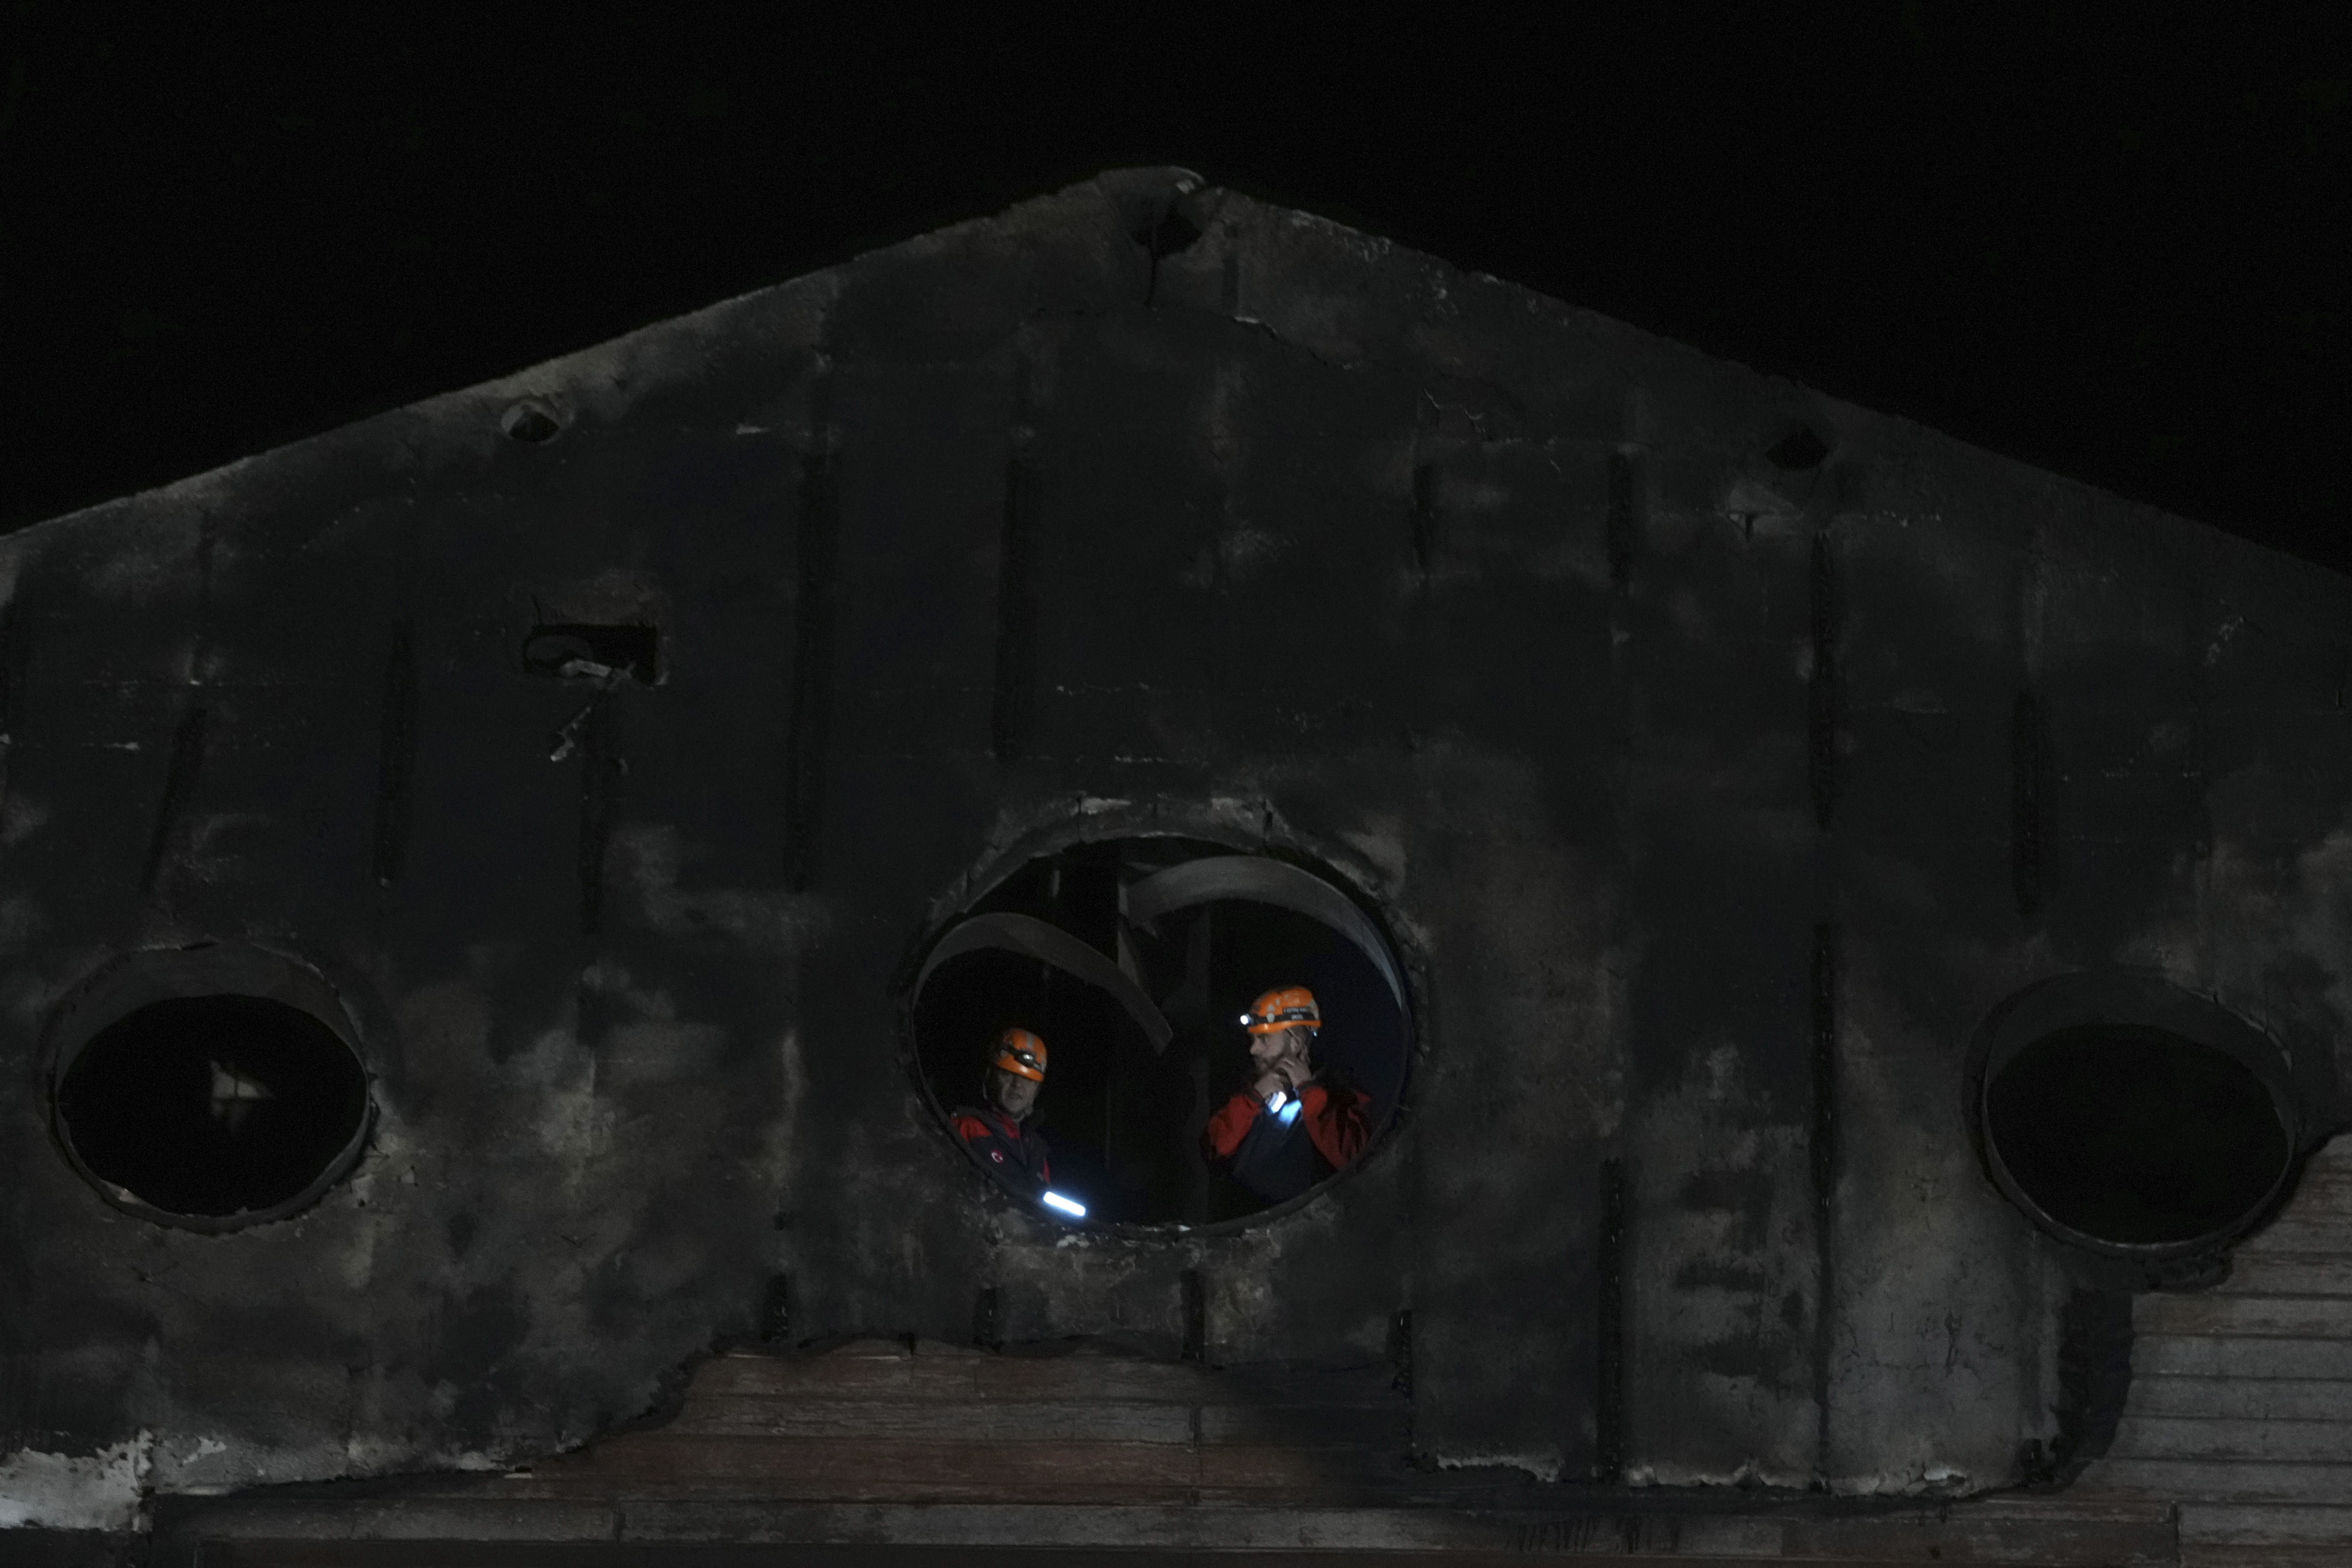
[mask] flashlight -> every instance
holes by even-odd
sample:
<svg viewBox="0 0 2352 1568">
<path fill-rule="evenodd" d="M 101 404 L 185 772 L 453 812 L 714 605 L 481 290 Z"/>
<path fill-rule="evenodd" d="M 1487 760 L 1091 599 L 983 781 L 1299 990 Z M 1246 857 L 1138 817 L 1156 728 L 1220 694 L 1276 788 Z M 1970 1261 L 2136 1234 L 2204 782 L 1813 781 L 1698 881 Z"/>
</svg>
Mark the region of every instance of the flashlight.
<svg viewBox="0 0 2352 1568">
<path fill-rule="evenodd" d="M 1075 1218 L 1085 1218 L 1087 1212 L 1085 1205 L 1057 1193 L 1048 1190 L 1043 1194 L 1042 1202 L 1048 1207 Z"/>
<path fill-rule="evenodd" d="M 1301 1105 L 1299 1101 L 1293 1100 L 1283 1105 L 1276 1113 L 1277 1120 L 1286 1126 L 1296 1121 L 1300 1112 Z"/>
<path fill-rule="evenodd" d="M 1271 1115 L 1279 1115 L 1289 1101 L 1289 1098 L 1286 1090 L 1277 1088 L 1265 1102 L 1266 1112 Z"/>
</svg>

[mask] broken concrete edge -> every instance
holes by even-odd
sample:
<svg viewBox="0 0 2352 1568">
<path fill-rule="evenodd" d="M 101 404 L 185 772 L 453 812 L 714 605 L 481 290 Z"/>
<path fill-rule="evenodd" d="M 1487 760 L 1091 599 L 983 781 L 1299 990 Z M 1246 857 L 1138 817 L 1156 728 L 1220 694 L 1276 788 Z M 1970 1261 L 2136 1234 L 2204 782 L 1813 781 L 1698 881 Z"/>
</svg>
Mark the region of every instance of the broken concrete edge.
<svg viewBox="0 0 2352 1568">
<path fill-rule="evenodd" d="M 134 1437 L 82 1457 L 49 1452 L 28 1447 L 0 1457 L 0 1529 L 33 1526 L 64 1531 L 117 1532 L 143 1529 L 150 1495 L 147 1482 L 157 1438 L 152 1430 L 142 1429 Z"/>
<path fill-rule="evenodd" d="M 983 1349 L 896 1335 L 833 1333 L 787 1347 L 726 1333 L 659 1375 L 648 1405 L 576 1446 L 513 1455 L 462 1454 L 452 1467 L 220 1489 L 161 1489 L 148 1483 L 155 1450 L 169 1438 L 143 1428 L 135 1439 L 80 1458 L 25 1448 L 0 1458 L 0 1528 L 129 1539 L 218 1531 L 244 1539 L 599 1540 L 872 1542 L 877 1517 L 903 1514 L 907 1524 L 878 1538 L 887 1543 L 1472 1549 L 1591 1551 L 1622 1538 L 1628 1550 L 1687 1553 L 1735 1550 L 1715 1543 L 1731 1528 L 1751 1554 L 1787 1521 L 1892 1520 L 1943 1525 L 1963 1517 L 2003 1518 L 2002 1504 L 2039 1520 L 2172 1517 L 2174 1504 L 2161 1500 L 2095 1496 L 2071 1503 L 2064 1493 L 2074 1476 L 1971 1489 L 1958 1474 L 1894 1487 L 1789 1488 L 1759 1479 L 1597 1483 L 1564 1475 L 1556 1457 L 1538 1454 L 1413 1455 L 1417 1468 L 1490 1480 L 1498 1492 L 1469 1509 L 1407 1499 L 1375 1508 L 1329 1509 L 1221 1503 L 1171 1509 L 1159 1505 L 745 1502 L 629 1499 L 625 1537 L 621 1503 L 464 1496 L 530 1472 L 532 1464 L 665 1426 L 680 1414 L 699 1368 L 724 1356 L 799 1359 L 864 1349 L 894 1355 L 1043 1357 L 1093 1354 L 1153 1362 L 1172 1360 L 1120 1335 L 1081 1335 Z M 1279 1363 L 1285 1372 L 1358 1371 L 1373 1362 Z M 791 1523 L 743 1533 L 738 1516 L 752 1510 Z M 1288 1522 L 1328 1515 L 1314 1539 L 1286 1539 Z M 582 1534 L 562 1527 L 575 1516 L 595 1521 Z M 646 1521 L 673 1516 L 680 1522 L 650 1531 Z M 1210 1369 L 1249 1372 L 1248 1363 Z"/>
<path fill-rule="evenodd" d="M 177 1514 L 253 1539 L 358 1537 L 354 1515 L 373 1500 L 402 1503 L 394 1532 L 404 1539 L 477 1539 L 486 1515 L 517 1515 L 529 1528 L 507 1539 L 617 1539 L 618 1505 L 436 1495 L 449 1489 L 489 1488 L 541 1460 L 591 1450 L 609 1440 L 664 1427 L 680 1414 L 697 1372 L 709 1361 L 731 1355 L 798 1359 L 868 1347 L 902 1355 L 1047 1357 L 1091 1353 L 1148 1361 L 1171 1360 L 1120 1336 L 1086 1335 L 982 1349 L 893 1335 L 833 1333 L 793 1346 L 766 1345 L 751 1335 L 724 1334 L 659 1375 L 648 1405 L 579 1445 L 518 1455 L 465 1454 L 451 1468 L 285 1482 L 232 1489 L 160 1489 L 148 1483 L 156 1448 L 172 1437 L 151 1431 L 85 1457 L 24 1448 L 0 1458 L 0 1528 L 126 1538 L 168 1533 Z M 1555 1456 L 1497 1454 L 1414 1456 L 1423 1470 L 1486 1476 L 1528 1500 L 1466 1510 L 1407 1502 L 1374 1510 L 1324 1510 L 1338 1519 L 1433 1520 L 1439 1539 L 1423 1540 L 1413 1530 L 1375 1540 L 1338 1539 L 1286 1542 L 1246 1529 L 1244 1546 L 1295 1544 L 1400 1548 L 1495 1546 L 1484 1534 L 1464 1539 L 1462 1523 L 1506 1518 L 1516 1530 L 1605 1530 L 1592 1541 L 1614 1540 L 1615 1520 L 1731 1518 L 1746 1525 L 1778 1518 L 1826 1519 L 1908 1515 L 1927 1507 L 1938 1522 L 1958 1510 L 2009 1501 L 2042 1515 L 2066 1511 L 2063 1479 L 1969 1489 L 1961 1476 L 1891 1488 L 1804 1489 L 1758 1482 L 1634 1482 L 1611 1487 L 1564 1476 Z M 974 1523 L 1037 1518 L 1054 1525 L 1040 1535 L 940 1534 L 924 1528 L 885 1538 L 904 1544 L 1234 1545 L 1235 1538 L 1217 1532 L 1233 1521 L 1297 1520 L 1319 1510 L 1219 1503 L 1173 1510 L 1152 1506 L 656 1502 L 670 1511 L 755 1509 L 816 1521 L 856 1509 L 861 1520 L 891 1510 L 933 1523 L 970 1514 Z M 1203 1538 L 1183 1531 L 1145 1541 L 1121 1521 L 1108 1537 L 1068 1536 L 1055 1521 L 1123 1521 L 1144 1516 L 1223 1521 Z M 661 1540 L 872 1541 L 870 1533 L 738 1534 L 725 1523 L 713 1534 L 662 1532 Z M 579 1538 L 549 1528 L 582 1510 L 611 1521 Z M 2088 1518 L 2114 1509 L 2141 1510 L 2144 1500 L 2096 1498 L 2084 1501 Z M 1356 1371 L 1370 1362 L 1282 1363 L 1289 1371 Z M 1669 1534 L 1643 1551 L 1717 1551 Z M 311 1516 L 343 1521 L 340 1528 L 286 1529 Z M 643 1521 L 649 1504 L 633 1499 L 627 1517 Z M 1586 1548 L 1517 1545 L 1513 1550 L 1582 1550 Z M 196 1449 L 221 1447 L 215 1438 L 195 1437 Z M 2146 1500 L 2145 1509 L 2169 1510 L 2171 1504 Z M 1654 1539 L 1638 1529 L 1627 1541 Z"/>
</svg>

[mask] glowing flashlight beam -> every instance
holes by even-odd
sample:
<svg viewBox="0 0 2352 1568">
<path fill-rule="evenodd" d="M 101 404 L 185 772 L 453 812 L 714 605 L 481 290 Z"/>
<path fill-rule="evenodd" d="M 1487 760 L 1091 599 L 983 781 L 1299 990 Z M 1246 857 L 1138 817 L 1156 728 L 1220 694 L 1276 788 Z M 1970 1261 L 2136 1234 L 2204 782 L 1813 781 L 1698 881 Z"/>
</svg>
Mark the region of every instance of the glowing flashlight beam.
<svg viewBox="0 0 2352 1568">
<path fill-rule="evenodd" d="M 1042 1200 L 1046 1206 L 1075 1218 L 1085 1218 L 1087 1211 L 1084 1205 L 1050 1190 L 1044 1193 Z"/>
</svg>

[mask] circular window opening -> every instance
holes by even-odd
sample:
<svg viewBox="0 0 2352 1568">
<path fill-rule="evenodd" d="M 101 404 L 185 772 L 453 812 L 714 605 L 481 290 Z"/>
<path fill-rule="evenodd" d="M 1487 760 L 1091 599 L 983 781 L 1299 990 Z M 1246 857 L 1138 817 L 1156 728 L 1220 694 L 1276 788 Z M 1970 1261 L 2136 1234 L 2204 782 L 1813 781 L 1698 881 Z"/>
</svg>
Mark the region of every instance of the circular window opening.
<svg viewBox="0 0 2352 1568">
<path fill-rule="evenodd" d="M 53 1094 L 57 1133 L 70 1159 L 110 1201 L 142 1216 L 220 1232 L 284 1216 L 308 1205 L 352 1164 L 363 1142 L 370 1110 L 367 1073 L 347 1036 L 348 1020 L 322 982 L 268 954 L 202 949 L 135 956 L 81 998 L 67 1020 Z"/>
<path fill-rule="evenodd" d="M 2011 1177 L 2040 1209 L 2070 1229 L 2116 1244 L 2139 1247 L 2179 1245 L 2227 1229 L 2259 1207 L 2278 1184 L 2291 1153 L 2266 1085 L 2233 1056 L 2158 1028 L 2094 1023 L 2053 1032 L 2021 1049 L 1988 1084 L 1987 1130 Z"/>
<path fill-rule="evenodd" d="M 907 1007 L 916 1062 L 926 1090 L 967 1152 L 1011 1192 L 1066 1218 L 1138 1225 L 1206 1225 L 1240 1219 L 1297 1197 L 1360 1160 L 1394 1114 L 1404 1087 L 1412 1037 L 1401 968 L 1387 938 L 1335 875 L 1290 861 L 1191 839 L 1151 837 L 1077 844 L 1027 860 L 971 904 L 929 944 Z M 1242 1020 L 1267 993 L 1297 987 L 1311 995 L 1317 1018 L 1308 1035 L 1249 1029 Z M 1042 1062 L 1027 1063 L 1004 1044 L 1006 1030 L 1027 1030 L 1043 1045 Z"/>
<path fill-rule="evenodd" d="M 1985 1062 L 1980 1109 L 1985 1146 L 1995 1180 L 2030 1215 L 2064 1239 L 2106 1251 L 2144 1255 L 2188 1251 L 2226 1240 L 2265 1214 L 2294 1166 L 2295 1110 L 2283 1052 L 2254 1027 L 2213 1004 L 2158 981 L 2126 976 L 2080 975 L 2046 983 L 2025 994 L 1996 1026 Z"/>
</svg>

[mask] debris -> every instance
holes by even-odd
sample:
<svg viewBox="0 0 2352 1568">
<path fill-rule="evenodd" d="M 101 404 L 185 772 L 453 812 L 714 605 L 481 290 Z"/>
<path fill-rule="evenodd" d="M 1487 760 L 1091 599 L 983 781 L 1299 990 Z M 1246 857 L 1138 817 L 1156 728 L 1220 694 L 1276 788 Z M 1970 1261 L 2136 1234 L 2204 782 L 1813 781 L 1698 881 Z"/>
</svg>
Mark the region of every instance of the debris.
<svg viewBox="0 0 2352 1568">
<path fill-rule="evenodd" d="M 591 715 L 594 704 L 591 703 L 583 706 L 576 714 L 555 732 L 552 746 L 548 756 L 548 761 L 560 763 L 573 755 L 577 750 L 582 733 Z"/>
</svg>

